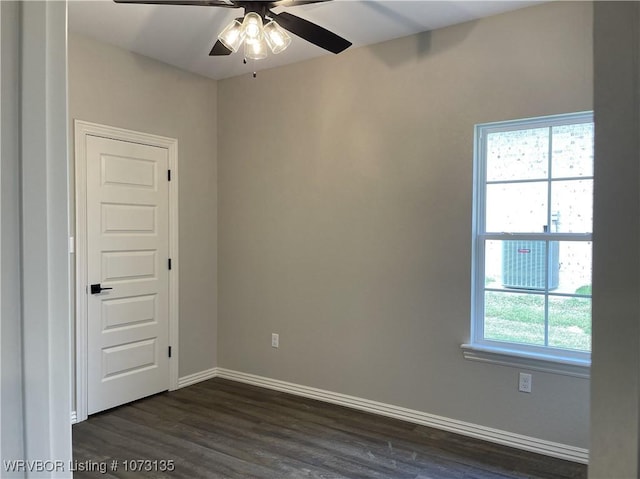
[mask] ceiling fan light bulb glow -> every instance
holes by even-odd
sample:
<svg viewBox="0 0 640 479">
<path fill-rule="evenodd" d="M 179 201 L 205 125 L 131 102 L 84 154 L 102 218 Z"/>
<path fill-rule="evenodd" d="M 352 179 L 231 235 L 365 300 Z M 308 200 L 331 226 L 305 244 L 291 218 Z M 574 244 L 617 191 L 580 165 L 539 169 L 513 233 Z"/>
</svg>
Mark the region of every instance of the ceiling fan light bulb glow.
<svg viewBox="0 0 640 479">
<path fill-rule="evenodd" d="M 248 40 L 258 40 L 262 38 L 263 28 L 262 17 L 261 19 L 260 15 L 254 12 L 250 12 L 245 15 L 242 25 L 243 30 L 245 35 Z"/>
<path fill-rule="evenodd" d="M 244 54 L 245 58 L 255 60 L 259 60 L 263 59 L 267 57 L 267 46 L 265 40 L 255 40 L 251 41 L 247 40 L 249 41 L 245 41 L 244 48 Z"/>
<path fill-rule="evenodd" d="M 285 50 L 291 42 L 291 38 L 289 34 L 274 21 L 270 21 L 264 28 L 265 38 L 270 48 L 275 55 Z"/>
<path fill-rule="evenodd" d="M 226 47 L 235 53 L 238 50 L 245 36 L 243 25 L 237 20 L 233 20 L 218 36 L 218 40 Z"/>
</svg>

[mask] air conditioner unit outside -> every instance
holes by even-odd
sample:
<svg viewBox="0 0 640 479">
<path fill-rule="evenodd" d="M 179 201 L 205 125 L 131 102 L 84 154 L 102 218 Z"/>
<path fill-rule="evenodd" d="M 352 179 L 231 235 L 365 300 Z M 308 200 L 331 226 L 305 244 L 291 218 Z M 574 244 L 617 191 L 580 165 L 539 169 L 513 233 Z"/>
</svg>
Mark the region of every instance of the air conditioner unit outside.
<svg viewBox="0 0 640 479">
<path fill-rule="evenodd" d="M 502 241 L 502 281 L 504 287 L 508 288 L 544 290 L 546 285 L 546 258 L 544 241 Z M 559 241 L 549 242 L 549 290 L 557 289 L 559 282 Z"/>
</svg>

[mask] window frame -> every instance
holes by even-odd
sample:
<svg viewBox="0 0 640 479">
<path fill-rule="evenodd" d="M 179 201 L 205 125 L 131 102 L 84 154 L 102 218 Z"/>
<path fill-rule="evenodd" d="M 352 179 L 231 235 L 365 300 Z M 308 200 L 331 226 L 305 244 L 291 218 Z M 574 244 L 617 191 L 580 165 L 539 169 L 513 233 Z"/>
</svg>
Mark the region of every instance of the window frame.
<svg viewBox="0 0 640 479">
<path fill-rule="evenodd" d="M 487 199 L 487 136 L 492 133 L 526 129 L 549 128 L 574 124 L 593 123 L 593 111 L 581 112 L 505 121 L 477 124 L 474 130 L 472 240 L 471 326 L 470 344 L 463 344 L 465 358 L 500 364 L 504 363 L 503 355 L 517 358 L 516 365 L 522 366 L 522 360 L 531 360 L 533 368 L 545 370 L 544 362 L 560 363 L 567 366 L 572 376 L 575 367 L 589 367 L 591 358 L 591 351 L 564 349 L 546 345 L 537 345 L 493 340 L 484 338 L 485 316 L 485 243 L 491 240 L 519 240 L 544 241 L 546 245 L 545 260 L 549 262 L 549 242 L 556 241 L 592 242 L 592 231 L 588 233 L 561 233 L 551 231 L 536 233 L 487 232 L 485 228 Z M 548 287 L 549 275 L 547 269 L 545 290 L 535 294 L 539 294 L 546 298 L 550 296 Z M 593 172 L 591 177 L 562 177 L 561 179 L 593 179 Z M 547 171 L 547 181 L 550 185 L 553 180 L 552 171 Z M 549 143 L 549 162 L 552 163 L 552 141 Z M 550 187 L 548 193 L 548 218 L 551 210 L 550 195 Z M 545 313 L 545 328 L 548 328 L 548 313 Z M 592 298 L 591 295 L 567 295 L 571 296 Z M 583 378 L 584 370 L 578 375 Z M 513 292 L 525 292 L 517 290 Z"/>
</svg>

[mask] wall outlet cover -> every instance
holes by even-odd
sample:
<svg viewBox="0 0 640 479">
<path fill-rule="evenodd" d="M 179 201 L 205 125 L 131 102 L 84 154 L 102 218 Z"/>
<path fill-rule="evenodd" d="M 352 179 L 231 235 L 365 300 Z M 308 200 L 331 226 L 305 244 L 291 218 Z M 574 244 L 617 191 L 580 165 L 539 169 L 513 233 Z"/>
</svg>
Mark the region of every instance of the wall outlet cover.
<svg viewBox="0 0 640 479">
<path fill-rule="evenodd" d="M 532 375 L 528 373 L 519 373 L 519 385 L 518 390 L 521 392 L 527 393 L 531 393 L 532 389 Z"/>
</svg>

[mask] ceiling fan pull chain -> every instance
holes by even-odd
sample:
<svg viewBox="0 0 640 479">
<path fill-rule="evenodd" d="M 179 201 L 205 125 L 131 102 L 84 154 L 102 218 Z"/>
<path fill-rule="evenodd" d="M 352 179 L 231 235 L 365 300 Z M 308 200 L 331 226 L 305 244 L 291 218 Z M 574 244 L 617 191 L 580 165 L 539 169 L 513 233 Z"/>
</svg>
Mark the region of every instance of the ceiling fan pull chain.
<svg viewBox="0 0 640 479">
<path fill-rule="evenodd" d="M 254 70 L 252 75 L 254 79 L 255 78 L 257 77 L 257 72 L 255 71 Z M 243 59 L 243 64 L 245 64 L 245 66 L 248 62 L 246 57 L 244 58 Z"/>
</svg>

